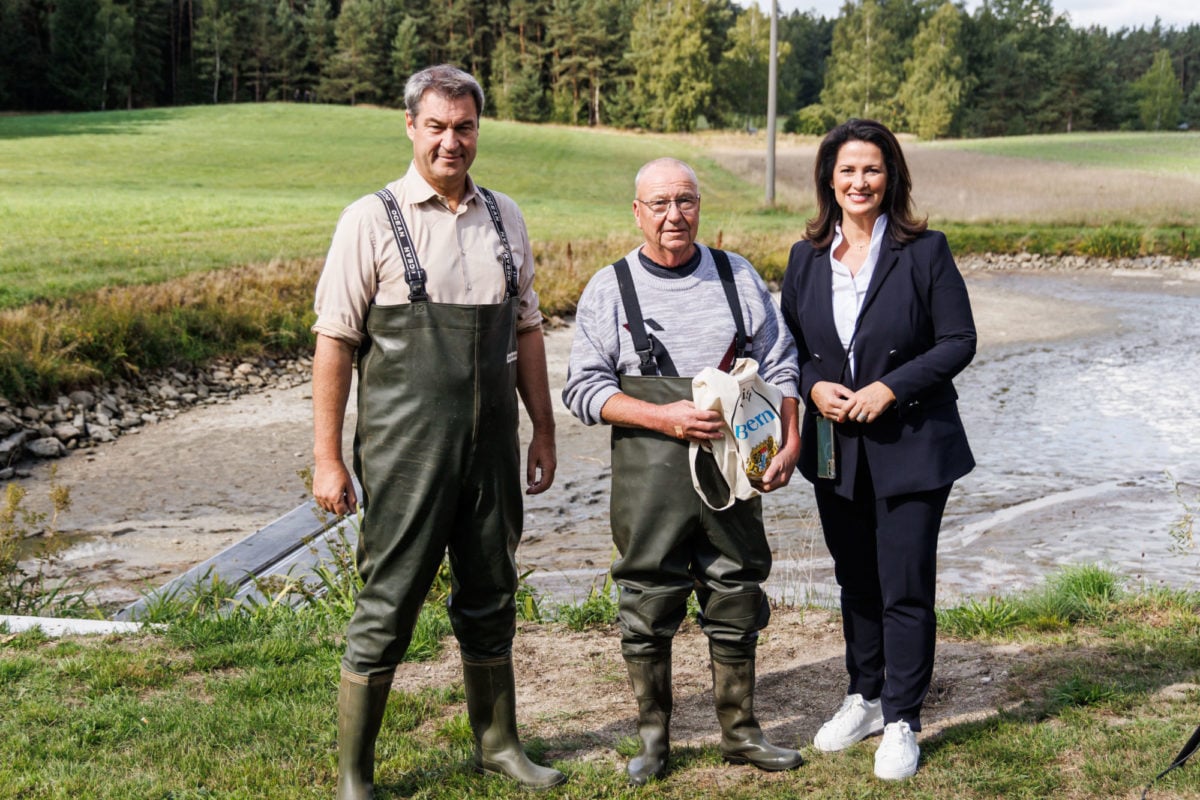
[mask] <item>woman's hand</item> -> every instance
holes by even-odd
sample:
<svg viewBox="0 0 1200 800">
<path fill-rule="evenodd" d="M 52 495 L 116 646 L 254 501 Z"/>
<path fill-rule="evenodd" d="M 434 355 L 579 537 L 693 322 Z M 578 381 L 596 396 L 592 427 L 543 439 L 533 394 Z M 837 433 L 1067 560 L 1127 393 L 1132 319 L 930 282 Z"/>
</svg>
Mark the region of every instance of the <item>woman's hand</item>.
<svg viewBox="0 0 1200 800">
<path fill-rule="evenodd" d="M 874 421 L 895 402 L 895 396 L 891 389 L 879 380 L 857 391 L 853 391 L 840 384 L 823 381 L 813 385 L 810 397 L 823 417 L 839 423 L 853 421 L 866 424 Z"/>
<path fill-rule="evenodd" d="M 827 381 L 819 381 L 813 385 L 809 396 L 822 416 L 836 422 L 843 422 L 846 418 L 844 407 L 854 394 L 850 389 L 840 384 Z"/>
<path fill-rule="evenodd" d="M 876 381 L 853 393 L 842 408 L 847 418 L 865 424 L 873 422 L 895 402 L 895 396 L 891 389 L 880 381 Z"/>
</svg>

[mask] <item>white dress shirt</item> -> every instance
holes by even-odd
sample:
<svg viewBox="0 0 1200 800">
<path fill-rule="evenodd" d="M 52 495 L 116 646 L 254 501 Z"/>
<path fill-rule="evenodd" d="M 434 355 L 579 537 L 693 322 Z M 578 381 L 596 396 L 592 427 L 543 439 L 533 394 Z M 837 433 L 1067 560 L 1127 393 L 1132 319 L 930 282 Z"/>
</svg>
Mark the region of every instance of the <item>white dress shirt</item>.
<svg viewBox="0 0 1200 800">
<path fill-rule="evenodd" d="M 844 350 L 847 351 L 846 362 L 848 366 L 847 374 L 840 377 L 843 382 L 852 381 L 854 374 L 854 355 L 851 348 L 859 314 L 878 259 L 888 219 L 887 214 L 881 214 L 875 221 L 866 258 L 856 274 L 852 274 L 851 269 L 832 255 L 844 239 L 841 224 L 835 225 L 835 233 L 830 247 L 832 271 L 832 300 L 835 325 Z"/>
</svg>

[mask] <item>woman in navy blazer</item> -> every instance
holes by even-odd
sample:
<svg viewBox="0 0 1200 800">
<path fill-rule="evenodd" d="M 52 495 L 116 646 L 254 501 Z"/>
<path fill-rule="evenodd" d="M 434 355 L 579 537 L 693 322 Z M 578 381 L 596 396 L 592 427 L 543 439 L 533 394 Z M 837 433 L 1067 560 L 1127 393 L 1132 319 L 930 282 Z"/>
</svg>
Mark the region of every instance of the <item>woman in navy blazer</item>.
<svg viewBox="0 0 1200 800">
<path fill-rule="evenodd" d="M 920 710 L 931 680 L 934 655 L 936 546 L 942 514 L 953 482 L 971 470 L 974 462 L 957 409 L 952 379 L 974 358 L 976 336 L 967 290 L 942 233 L 930 230 L 912 214 L 910 177 L 899 143 L 887 127 L 871 120 L 851 120 L 829 132 L 819 147 L 815 169 L 818 214 L 807 223 L 806 238 L 792 247 L 782 293 L 783 314 L 800 351 L 800 392 L 807 405 L 802 424 L 800 472 L 814 484 L 818 511 L 840 588 L 849 685 L 843 705 L 815 736 L 816 749 L 835 752 L 881 730 L 884 736 L 875 758 L 875 775 L 887 780 L 914 775 L 919 759 Z M 818 465 L 819 440 L 832 441 L 835 469 L 826 464 L 827 445 Z"/>
</svg>

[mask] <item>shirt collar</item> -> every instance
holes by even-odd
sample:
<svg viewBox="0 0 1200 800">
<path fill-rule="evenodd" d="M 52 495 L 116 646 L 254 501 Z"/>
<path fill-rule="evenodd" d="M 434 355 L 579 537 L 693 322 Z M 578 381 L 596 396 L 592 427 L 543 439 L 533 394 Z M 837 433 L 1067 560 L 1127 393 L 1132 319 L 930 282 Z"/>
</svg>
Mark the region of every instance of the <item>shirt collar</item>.
<svg viewBox="0 0 1200 800">
<path fill-rule="evenodd" d="M 418 204 L 433 201 L 445 207 L 446 203 L 444 199 L 424 178 L 417 169 L 414 162 L 411 162 L 404 179 L 405 191 L 413 204 Z M 477 193 L 475 184 L 468 173 L 463 197 L 459 205 L 464 208 Z"/>
<path fill-rule="evenodd" d="M 868 250 L 868 259 L 874 260 L 881 248 L 882 241 L 886 232 L 888 217 L 887 213 L 882 213 L 876 220 L 873 227 L 870 244 Z M 830 246 L 830 252 L 836 249 L 843 239 L 842 227 L 840 220 L 835 226 L 834 237 Z"/>
</svg>

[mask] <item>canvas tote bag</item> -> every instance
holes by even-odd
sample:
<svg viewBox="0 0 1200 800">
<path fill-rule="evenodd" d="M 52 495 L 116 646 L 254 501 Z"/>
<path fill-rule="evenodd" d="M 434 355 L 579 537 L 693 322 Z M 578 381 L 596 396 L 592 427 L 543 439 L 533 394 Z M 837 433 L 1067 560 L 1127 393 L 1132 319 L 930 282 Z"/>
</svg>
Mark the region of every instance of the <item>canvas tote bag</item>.
<svg viewBox="0 0 1200 800">
<path fill-rule="evenodd" d="M 706 505 L 714 510 L 723 510 L 732 506 L 737 499 L 750 499 L 760 494 L 751 481 L 759 481 L 782 444 L 782 421 L 780 413 L 782 394 L 779 389 L 763 380 L 758 373 L 759 365 L 753 358 L 738 358 L 729 373 L 710 367 L 704 369 L 692 379 L 693 401 L 698 409 L 719 411 L 723 420 L 723 437 L 703 444 L 693 441 L 690 445 L 689 459 L 694 487 Z M 719 472 L 729 490 L 728 499 L 721 505 L 719 500 L 714 501 L 702 487 L 695 467 L 701 448 L 711 451 Z"/>
</svg>

